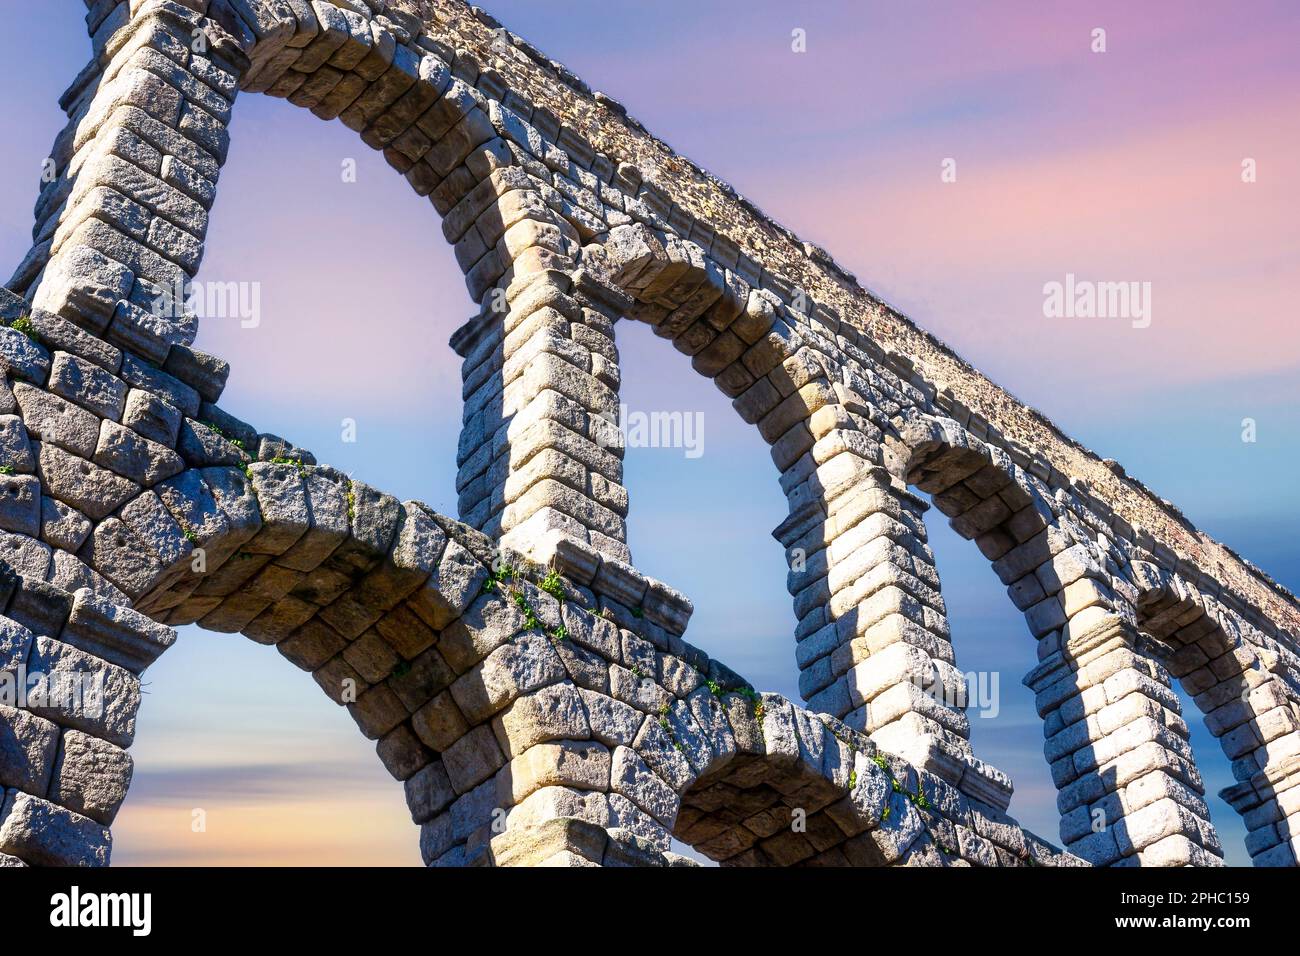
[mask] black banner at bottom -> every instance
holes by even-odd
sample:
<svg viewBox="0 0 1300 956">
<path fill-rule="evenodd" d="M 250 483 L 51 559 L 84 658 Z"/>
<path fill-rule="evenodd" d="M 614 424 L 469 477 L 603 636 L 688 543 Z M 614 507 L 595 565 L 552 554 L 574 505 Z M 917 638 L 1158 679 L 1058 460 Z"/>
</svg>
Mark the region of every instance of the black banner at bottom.
<svg viewBox="0 0 1300 956">
<path fill-rule="evenodd" d="M 661 942 L 690 940 L 691 927 L 722 946 L 746 939 L 775 944 L 802 922 L 846 943 L 866 932 L 872 941 L 951 943 L 965 947 L 985 936 L 991 944 L 1043 930 L 1070 944 L 1102 938 L 1140 939 L 1143 945 L 1196 932 L 1222 943 L 1256 931 L 1277 934 L 1294 920 L 1295 875 L 1289 871 L 1241 869 L 1158 870 L 1026 869 L 997 870 L 635 869 L 544 872 L 534 870 L 268 869 L 122 869 L 85 871 L 51 869 L 11 871 L 0 877 L 14 941 L 103 937 L 128 946 L 148 940 L 209 945 L 284 940 L 368 945 L 383 940 L 453 944 L 461 933 L 524 933 L 526 946 L 556 932 L 557 939 L 609 925 L 615 935 L 587 936 L 587 943 L 615 948 L 658 928 L 670 932 Z"/>
</svg>

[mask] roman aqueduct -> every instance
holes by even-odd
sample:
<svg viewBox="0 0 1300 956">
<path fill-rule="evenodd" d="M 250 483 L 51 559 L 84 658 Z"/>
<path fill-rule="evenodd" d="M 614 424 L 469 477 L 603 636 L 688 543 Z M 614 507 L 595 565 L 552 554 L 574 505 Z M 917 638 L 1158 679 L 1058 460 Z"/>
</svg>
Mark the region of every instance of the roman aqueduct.
<svg viewBox="0 0 1300 956">
<path fill-rule="evenodd" d="M 352 715 L 404 792 L 429 865 L 687 865 L 673 838 L 726 865 L 1218 865 L 1223 861 L 1173 681 L 1197 703 L 1238 781 L 1222 795 L 1243 815 L 1256 865 L 1295 866 L 1300 848 L 1300 611 L 1294 596 L 1205 534 L 1111 462 L 1097 459 L 872 296 L 828 257 L 652 136 L 621 107 L 461 0 L 86 0 L 92 58 L 59 102 L 69 117 L 35 207 L 34 245 L 1 295 L 0 670 L 42 676 L 48 693 L 0 709 L 0 859 L 9 864 L 107 864 L 111 825 L 129 785 L 140 675 L 188 622 L 274 646 Z M 452 337 L 465 378 L 456 521 L 362 484 L 220 409 L 227 364 L 194 348 L 195 318 L 156 305 L 197 273 L 237 92 L 275 96 L 353 129 L 433 205 L 480 311 Z M 802 705 L 756 689 L 683 639 L 692 606 L 683 594 L 636 571 L 627 547 L 614 321 L 645 321 L 715 384 L 768 442 L 790 513 L 774 533 L 789 556 Z M 1030 674 L 1061 814 L 1060 851 L 1007 817 L 1011 780 L 972 753 L 945 608 L 923 518 L 930 502 L 990 561 L 1037 642 L 1039 663 Z M 78 674 L 103 681 L 98 707 L 56 691 Z"/>
</svg>

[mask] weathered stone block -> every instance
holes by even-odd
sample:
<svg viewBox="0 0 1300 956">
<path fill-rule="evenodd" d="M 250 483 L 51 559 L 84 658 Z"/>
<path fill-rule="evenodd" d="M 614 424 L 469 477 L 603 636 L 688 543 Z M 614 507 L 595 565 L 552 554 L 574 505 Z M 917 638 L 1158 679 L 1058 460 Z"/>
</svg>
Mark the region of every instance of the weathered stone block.
<svg viewBox="0 0 1300 956">
<path fill-rule="evenodd" d="M 139 486 L 127 479 L 48 443 L 36 443 L 37 465 L 43 488 L 53 497 L 78 510 L 94 521 L 105 518 L 139 491 Z"/>
<path fill-rule="evenodd" d="M 396 780 L 405 781 L 431 761 L 432 756 L 416 737 L 408 724 L 401 724 L 384 736 L 377 744 L 377 752 L 384 766 Z"/>
<path fill-rule="evenodd" d="M 611 775 L 611 789 L 629 799 L 638 807 L 667 828 L 672 826 L 680 804 L 678 797 L 666 783 L 652 772 L 641 757 L 629 747 L 616 746 L 612 752 Z"/>
<path fill-rule="evenodd" d="M 19 857 L 29 864 L 52 866 L 108 866 L 111 850 L 111 835 L 107 828 L 86 817 L 38 797 L 10 789 L 0 812 L 0 851 Z"/>
<path fill-rule="evenodd" d="M 42 796 L 48 790 L 58 747 L 59 732 L 56 725 L 45 719 L 7 705 L 0 705 L 0 784 Z"/>
<path fill-rule="evenodd" d="M 89 410 L 101 418 L 116 420 L 120 418 L 124 406 L 128 388 L 125 382 L 100 367 L 77 356 L 64 352 L 55 352 L 51 366 L 49 384 L 50 391 Z"/>
<path fill-rule="evenodd" d="M 410 777 L 405 782 L 405 793 L 413 822 L 420 824 L 425 823 L 450 804 L 456 795 L 452 788 L 444 766 L 440 760 L 435 760 Z"/>
<path fill-rule="evenodd" d="M 22 409 L 23 419 L 29 434 L 39 440 L 49 442 L 83 458 L 91 458 L 99 438 L 100 419 L 89 411 L 54 394 L 22 383 L 14 385 L 14 396 Z"/>
<path fill-rule="evenodd" d="M 133 772 L 133 760 L 126 751 L 107 742 L 75 730 L 66 730 L 64 734 L 49 794 L 53 801 L 107 826 L 111 824 L 126 795 Z"/>
<path fill-rule="evenodd" d="M 481 725 L 468 732 L 443 752 L 443 761 L 450 781 L 456 792 L 462 794 L 467 792 L 496 772 L 506 761 L 488 725 Z"/>
<path fill-rule="evenodd" d="M 27 432 L 22 420 L 16 415 L 0 415 L 0 461 L 10 469 L 17 472 L 32 472 L 35 461 Z"/>
<path fill-rule="evenodd" d="M 555 739 L 586 740 L 591 734 L 585 710 L 578 689 L 568 684 L 555 684 L 522 696 L 500 714 L 500 731 L 498 736 L 507 757 L 513 758 L 542 742 Z"/>
<path fill-rule="evenodd" d="M 29 688 L 29 710 L 62 725 L 78 729 L 122 747 L 129 747 L 134 735 L 136 714 L 141 700 L 139 679 L 126 670 L 59 641 L 38 635 L 33 643 L 28 664 L 29 675 L 43 675 L 44 704 L 37 705 Z"/>
<path fill-rule="evenodd" d="M 176 452 L 112 421 L 104 420 L 101 426 L 93 460 L 98 464 L 147 488 L 184 470 L 185 463 Z"/>
<path fill-rule="evenodd" d="M 33 537 L 39 536 L 41 528 L 40 518 L 41 512 L 40 483 L 34 475 L 2 475 L 0 479 L 0 529 Z"/>
<path fill-rule="evenodd" d="M 139 674 L 176 641 L 176 632 L 131 609 L 117 606 L 83 588 L 75 593 L 71 614 L 60 636 L 62 641 Z"/>
<path fill-rule="evenodd" d="M 50 359 L 49 352 L 22 332 L 7 326 L 0 326 L 0 367 L 10 376 L 40 385 L 45 383 L 50 367 Z"/>
</svg>

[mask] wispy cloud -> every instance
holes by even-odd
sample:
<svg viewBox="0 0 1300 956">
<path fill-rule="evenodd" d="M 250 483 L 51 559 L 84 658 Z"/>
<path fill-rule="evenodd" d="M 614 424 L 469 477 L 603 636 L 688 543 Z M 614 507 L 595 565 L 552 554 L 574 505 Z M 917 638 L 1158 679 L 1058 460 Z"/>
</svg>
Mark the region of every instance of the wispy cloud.
<svg viewBox="0 0 1300 956">
<path fill-rule="evenodd" d="M 357 772 L 355 760 L 233 764 L 209 763 L 156 767 L 135 774 L 128 806 L 114 828 L 114 862 L 119 865 L 419 865 L 418 830 L 406 814 L 400 783 Z"/>
</svg>

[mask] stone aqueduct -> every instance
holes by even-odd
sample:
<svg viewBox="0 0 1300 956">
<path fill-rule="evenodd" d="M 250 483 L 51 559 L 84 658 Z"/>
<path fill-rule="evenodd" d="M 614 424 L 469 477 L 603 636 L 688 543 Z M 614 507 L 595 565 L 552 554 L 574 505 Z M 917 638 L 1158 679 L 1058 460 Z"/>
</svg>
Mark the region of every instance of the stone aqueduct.
<svg viewBox="0 0 1300 956">
<path fill-rule="evenodd" d="M 50 695 L 0 710 L 0 853 L 9 864 L 107 864 L 111 824 L 128 788 L 141 673 L 190 621 L 272 645 L 348 709 L 404 791 L 429 865 L 684 865 L 672 837 L 727 865 L 1219 865 L 1223 859 L 1172 682 L 1181 681 L 1230 759 L 1237 782 L 1223 796 L 1244 816 L 1256 865 L 1293 866 L 1300 848 L 1300 612 L 1295 597 L 1206 535 L 1111 462 L 1097 459 L 861 288 L 852 276 L 651 135 L 620 106 L 460 0 L 86 0 L 93 57 L 60 101 L 70 120 L 51 151 L 57 174 L 39 192 L 32 250 L 0 297 L 0 395 L 3 670 L 103 678 L 102 707 Z M 433 204 L 480 310 L 452 339 L 464 362 L 464 426 L 458 454 L 459 521 L 363 485 L 219 408 L 227 364 L 192 348 L 195 320 L 152 307 L 198 269 L 236 92 L 272 94 L 353 129 Z M 621 318 L 647 322 L 721 389 L 770 444 L 790 513 L 774 533 L 790 556 L 802 705 L 762 692 L 682 639 L 692 606 L 681 593 L 636 571 L 627 546 L 617 408 L 620 372 L 612 325 Z M 1063 853 L 1009 819 L 1010 780 L 973 754 L 939 582 L 917 488 L 988 558 L 1037 640 L 1039 663 L 1030 674 L 1058 795 Z"/>
</svg>

